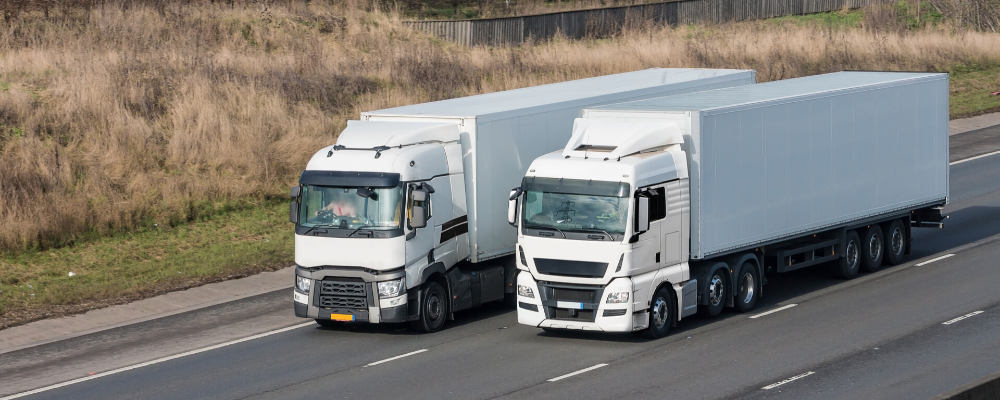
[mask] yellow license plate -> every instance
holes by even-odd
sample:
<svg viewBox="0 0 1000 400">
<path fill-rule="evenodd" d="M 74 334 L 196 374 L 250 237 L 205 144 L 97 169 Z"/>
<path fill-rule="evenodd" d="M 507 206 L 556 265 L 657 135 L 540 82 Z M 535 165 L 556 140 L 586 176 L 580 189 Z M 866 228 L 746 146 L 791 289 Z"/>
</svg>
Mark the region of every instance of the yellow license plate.
<svg viewBox="0 0 1000 400">
<path fill-rule="evenodd" d="M 354 315 L 342 314 L 331 314 L 331 320 L 342 321 L 354 321 Z"/>
</svg>

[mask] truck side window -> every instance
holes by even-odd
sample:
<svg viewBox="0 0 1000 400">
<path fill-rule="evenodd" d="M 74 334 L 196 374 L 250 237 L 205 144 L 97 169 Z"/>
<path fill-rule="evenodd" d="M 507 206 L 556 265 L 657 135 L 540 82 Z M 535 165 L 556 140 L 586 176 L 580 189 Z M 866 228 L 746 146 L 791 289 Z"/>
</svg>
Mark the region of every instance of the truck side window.
<svg viewBox="0 0 1000 400">
<path fill-rule="evenodd" d="M 413 230 L 412 226 L 410 226 L 409 222 L 412 215 L 412 206 L 420 206 L 424 207 L 425 221 L 429 221 L 431 217 L 431 213 L 430 202 L 432 195 L 428 194 L 426 201 L 414 201 L 412 197 L 412 192 L 415 187 L 410 185 L 407 191 L 407 205 L 406 210 L 407 228 Z M 430 226 L 430 223 L 427 224 Z"/>
<path fill-rule="evenodd" d="M 650 195 L 650 221 L 656 221 L 665 218 L 667 214 L 666 209 L 666 203 L 665 188 L 660 187 L 653 189 L 649 189 L 648 192 Z"/>
</svg>

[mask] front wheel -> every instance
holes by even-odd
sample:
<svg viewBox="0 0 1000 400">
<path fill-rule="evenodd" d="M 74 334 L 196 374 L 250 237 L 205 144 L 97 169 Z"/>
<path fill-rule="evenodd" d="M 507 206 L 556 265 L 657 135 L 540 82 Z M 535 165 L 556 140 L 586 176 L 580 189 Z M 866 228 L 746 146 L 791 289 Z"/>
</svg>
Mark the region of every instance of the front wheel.
<svg viewBox="0 0 1000 400">
<path fill-rule="evenodd" d="M 418 320 L 410 322 L 410 328 L 414 330 L 428 333 L 440 330 L 443 326 L 448 315 L 448 299 L 443 287 L 438 282 L 430 281 L 424 285 L 423 294 L 420 304 L 420 314 Z"/>
<path fill-rule="evenodd" d="M 670 328 L 674 312 L 671 299 L 670 291 L 665 287 L 660 287 L 653 296 L 649 313 L 649 326 L 646 330 L 642 331 L 642 335 L 648 338 L 656 339 L 661 338 L 666 336 Z"/>
</svg>

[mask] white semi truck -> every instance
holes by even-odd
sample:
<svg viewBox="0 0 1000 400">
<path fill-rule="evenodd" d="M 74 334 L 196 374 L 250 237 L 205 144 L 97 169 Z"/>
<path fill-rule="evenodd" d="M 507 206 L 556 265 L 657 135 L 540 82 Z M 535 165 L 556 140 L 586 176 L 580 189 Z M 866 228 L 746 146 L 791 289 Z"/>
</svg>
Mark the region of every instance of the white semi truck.
<svg viewBox="0 0 1000 400">
<path fill-rule="evenodd" d="M 498 300 L 513 292 L 515 235 L 505 223 L 507 189 L 520 181 L 532 159 L 561 147 L 570 136 L 574 119 L 584 107 L 755 83 L 753 70 L 652 69 L 641 71 L 362 113 L 359 121 L 349 121 L 335 145 L 321 149 L 311 159 L 291 192 L 290 219 L 295 225 L 295 280 L 293 301 L 295 316 L 314 319 L 324 327 L 350 321 L 373 323 L 408 322 L 416 329 L 429 332 L 439 330 L 454 312 Z"/>
<path fill-rule="evenodd" d="M 517 311 L 519 323 L 548 330 L 563 329 L 644 333 L 651 337 L 663 337 L 673 324 L 699 311 L 712 317 L 728 306 L 744 313 L 755 308 L 767 275 L 825 263 L 846 280 L 863 270 L 876 271 L 884 264 L 899 264 L 910 251 L 910 227 L 942 227 L 941 208 L 948 200 L 948 74 L 844 72 L 591 108 L 585 109 L 564 149 L 534 159 L 520 186 L 510 192 L 507 221 L 517 227 L 518 245 Z"/>
</svg>

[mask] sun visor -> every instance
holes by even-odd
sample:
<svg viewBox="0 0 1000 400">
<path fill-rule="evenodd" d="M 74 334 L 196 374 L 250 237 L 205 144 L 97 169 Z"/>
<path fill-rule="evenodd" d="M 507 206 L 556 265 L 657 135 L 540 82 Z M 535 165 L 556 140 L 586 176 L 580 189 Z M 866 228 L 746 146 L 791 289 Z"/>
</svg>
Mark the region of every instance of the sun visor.
<svg viewBox="0 0 1000 400">
<path fill-rule="evenodd" d="M 428 142 L 454 142 L 460 140 L 460 133 L 458 123 L 394 121 L 348 121 L 347 128 L 338 136 L 337 144 L 350 148 L 367 149 L 383 146 L 393 147 Z"/>
<path fill-rule="evenodd" d="M 323 171 L 309 170 L 305 170 L 301 175 L 299 183 L 305 185 L 331 186 L 346 187 L 394 187 L 400 184 L 400 174 L 396 173 L 372 172 Z"/>
</svg>

